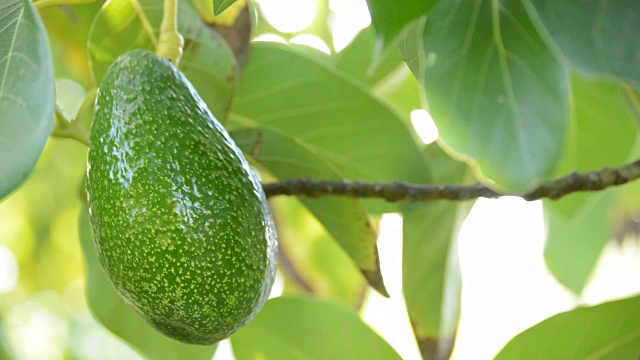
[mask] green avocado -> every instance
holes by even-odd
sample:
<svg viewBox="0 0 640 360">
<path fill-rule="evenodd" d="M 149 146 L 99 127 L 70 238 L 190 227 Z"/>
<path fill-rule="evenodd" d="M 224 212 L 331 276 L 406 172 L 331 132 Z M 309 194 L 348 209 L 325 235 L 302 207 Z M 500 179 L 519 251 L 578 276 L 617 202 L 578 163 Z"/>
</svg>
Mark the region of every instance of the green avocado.
<svg viewBox="0 0 640 360">
<path fill-rule="evenodd" d="M 179 341 L 196 344 L 210 344 L 228 337 L 252 319 L 266 301 L 273 283 L 276 269 L 277 245 L 275 228 L 261 185 L 243 155 L 182 73 L 168 61 L 146 50 L 133 50 L 119 57 L 109 68 L 99 89 L 91 131 L 88 156 L 87 187 L 91 226 L 98 256 L 107 275 L 124 301 L 157 330 Z"/>
</svg>

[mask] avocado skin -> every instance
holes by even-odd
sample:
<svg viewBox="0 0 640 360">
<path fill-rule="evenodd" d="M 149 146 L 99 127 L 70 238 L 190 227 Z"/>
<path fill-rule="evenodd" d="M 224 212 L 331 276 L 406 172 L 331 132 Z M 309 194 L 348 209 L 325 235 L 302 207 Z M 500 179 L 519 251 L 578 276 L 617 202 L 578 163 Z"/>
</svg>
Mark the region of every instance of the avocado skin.
<svg viewBox="0 0 640 360">
<path fill-rule="evenodd" d="M 211 344 L 230 336 L 253 318 L 267 299 L 275 277 L 277 250 L 276 232 L 262 187 L 243 155 L 182 73 L 167 61 L 146 50 L 133 50 L 119 57 L 109 68 L 99 89 L 91 129 L 88 157 L 87 187 L 91 226 L 98 256 L 107 275 L 122 298 L 151 325 L 165 335 L 186 343 Z"/>
</svg>

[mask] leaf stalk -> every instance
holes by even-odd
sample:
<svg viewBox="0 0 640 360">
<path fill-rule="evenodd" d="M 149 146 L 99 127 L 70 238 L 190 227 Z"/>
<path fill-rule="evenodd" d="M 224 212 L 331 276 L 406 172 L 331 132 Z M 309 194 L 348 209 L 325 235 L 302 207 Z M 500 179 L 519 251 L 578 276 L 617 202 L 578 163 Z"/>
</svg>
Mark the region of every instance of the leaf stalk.
<svg viewBox="0 0 640 360">
<path fill-rule="evenodd" d="M 56 103 L 55 122 L 51 135 L 52 137 L 73 139 L 87 146 L 89 145 L 89 134 L 83 126 L 83 120 L 88 112 L 92 107 L 95 101 L 97 94 L 97 90 L 95 88 L 88 92 L 83 101 L 75 118 L 71 119 L 66 118 L 60 106 Z"/>
</svg>

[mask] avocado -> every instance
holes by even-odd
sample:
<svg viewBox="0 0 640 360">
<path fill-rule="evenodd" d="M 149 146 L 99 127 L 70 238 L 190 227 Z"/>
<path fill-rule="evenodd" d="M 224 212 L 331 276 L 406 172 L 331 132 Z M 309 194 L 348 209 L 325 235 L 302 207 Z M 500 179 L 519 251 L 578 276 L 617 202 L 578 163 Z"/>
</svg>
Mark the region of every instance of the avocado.
<svg viewBox="0 0 640 360">
<path fill-rule="evenodd" d="M 123 300 L 159 332 L 183 342 L 197 344 L 211 344 L 230 336 L 253 318 L 266 301 L 273 283 L 276 269 L 277 247 L 275 227 L 260 183 L 241 152 L 183 74 L 168 61 L 146 50 L 133 50 L 119 57 L 108 70 L 98 91 L 91 130 L 88 155 L 87 188 L 91 227 L 98 256 L 106 274 Z"/>
</svg>

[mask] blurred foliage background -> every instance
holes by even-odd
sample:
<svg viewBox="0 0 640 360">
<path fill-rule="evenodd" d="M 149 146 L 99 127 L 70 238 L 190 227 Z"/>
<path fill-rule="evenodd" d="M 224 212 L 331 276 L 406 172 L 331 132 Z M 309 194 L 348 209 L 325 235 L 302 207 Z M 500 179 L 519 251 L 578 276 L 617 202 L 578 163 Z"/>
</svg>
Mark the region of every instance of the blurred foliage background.
<svg viewBox="0 0 640 360">
<path fill-rule="evenodd" d="M 79 238 L 78 220 L 82 218 L 83 177 L 86 169 L 86 148 L 74 141 L 52 138 L 48 142 L 31 176 L 18 190 L 0 202 L 0 358 L 37 359 L 135 359 L 140 357 L 133 349 L 113 335 L 90 314 L 85 296 L 86 269 Z M 395 48 L 373 55 L 377 45 L 371 28 L 358 32 L 370 24 L 365 1 L 310 0 L 286 2 L 290 21 L 281 23 L 266 10 L 284 6 L 279 0 L 256 0 L 250 15 L 255 26 L 250 36 L 254 39 L 312 45 L 310 53 L 350 76 L 349 81 L 340 76 L 330 79 L 345 90 L 367 88 L 389 113 L 410 125 L 422 103 L 420 86 Z M 276 294 L 300 295 L 309 294 L 335 302 L 306 304 L 323 314 L 351 320 L 371 295 L 371 291 L 355 264 L 305 205 L 302 199 L 279 197 L 270 201 L 278 228 L 280 247 L 279 272 Z M 610 236 L 610 223 L 614 223 L 617 238 L 633 237 L 638 230 L 637 209 L 640 182 L 626 187 L 591 197 L 579 195 L 557 203 L 545 203 L 545 216 L 553 222 L 544 272 L 550 269 L 561 283 L 576 295 L 567 295 L 566 306 L 553 308 L 554 313 L 576 305 Z M 440 310 L 453 308 L 450 322 L 455 327 L 459 309 L 457 296 L 448 304 L 426 307 L 423 299 L 443 298 L 446 260 L 432 258 L 433 268 L 423 261 L 430 254 L 453 256 L 448 251 L 456 246 L 450 244 L 472 203 L 457 208 L 457 204 L 441 203 L 425 206 L 400 206 L 365 201 L 375 233 L 379 232 L 383 212 L 400 211 L 410 225 L 390 236 L 400 237 L 404 229 L 405 247 L 417 250 L 404 256 L 405 275 L 403 281 L 387 282 L 393 301 L 399 300 L 404 320 L 403 285 L 409 311 L 418 318 L 429 319 L 421 326 L 412 324 L 427 337 L 442 329 Z M 590 104 L 603 99 L 604 104 L 613 104 L 612 109 L 597 105 L 575 110 L 581 119 L 600 120 L 603 113 L 614 114 L 620 125 L 601 130 L 598 120 L 572 126 L 587 133 L 579 142 L 570 144 L 557 176 L 575 170 L 587 171 L 608 165 L 617 165 L 640 155 L 637 140 L 637 114 L 624 111 L 628 98 L 623 96 L 618 86 L 606 81 L 597 82 L 572 72 L 572 96 Z M 69 118 L 77 112 L 85 94 L 96 85 L 89 65 L 88 39 L 92 21 L 105 2 L 96 1 L 82 5 L 46 7 L 39 11 L 50 37 L 58 100 Z M 436 182 L 459 182 L 470 177 L 465 166 L 453 161 L 434 145 L 418 148 L 429 156 L 431 167 L 438 169 Z M 228 42 L 241 68 L 246 60 L 247 30 L 225 28 L 228 19 L 212 19 L 214 27 Z M 292 323 L 305 308 L 288 298 L 269 304 L 271 312 Z M 251 334 L 261 334 L 266 318 L 238 337 L 238 341 L 252 341 Z M 242 124 L 231 117 L 228 124 L 236 139 L 243 139 Z M 613 138 L 620 139 L 606 153 L 587 142 L 608 143 Z M 416 348 L 410 324 L 403 324 L 407 333 L 402 335 L 410 347 Z M 519 286 L 533 288 L 524 277 L 507 286 L 512 293 Z M 419 182 L 431 175 L 416 172 L 404 175 Z M 585 153 L 583 147 L 590 151 L 586 165 L 575 160 Z M 314 332 L 313 326 L 302 323 L 294 330 Z M 336 334 L 336 346 L 348 346 L 340 332 Z M 495 296 L 506 289 L 486 289 L 477 290 Z M 589 205 L 574 220 L 569 217 L 589 201 Z M 273 170 L 262 172 L 265 181 L 272 181 Z M 476 238 L 478 244 L 495 236 L 502 228 L 484 238 Z M 477 252 L 488 251 L 488 242 L 478 245 Z M 613 196 L 620 205 L 615 209 L 608 207 Z M 261 110 L 245 106 L 242 110 L 248 113 Z M 594 237 L 599 241 L 586 245 L 585 239 Z M 567 259 L 583 268 L 576 272 Z M 505 252 L 498 255 L 509 261 L 511 254 Z M 315 75 L 322 75 L 326 69 L 319 66 Z M 111 328 L 120 321 L 118 317 L 111 319 Z M 402 221 L 395 214 L 388 223 Z M 539 202 L 537 217 L 541 219 L 542 206 Z M 478 336 L 461 331 L 460 337 Z M 362 338 L 364 344 L 372 337 L 367 333 Z M 103 323 L 109 312 L 100 311 Z M 575 248 L 587 248 L 586 252 L 576 253 Z M 500 299 L 492 298 L 499 311 Z M 427 244 L 425 233 L 434 238 Z M 106 290 L 103 305 L 109 303 Z M 526 314 L 527 309 L 522 306 L 518 312 Z M 343 50 L 356 35 L 351 47 Z M 100 300 L 99 290 L 92 298 Z M 473 273 L 485 274 L 486 268 Z M 417 139 L 418 132 L 409 134 Z M 460 290 L 456 283 L 453 292 Z"/>
</svg>

